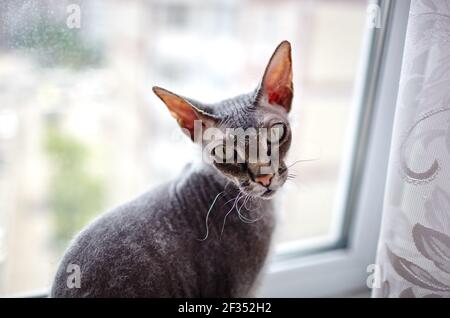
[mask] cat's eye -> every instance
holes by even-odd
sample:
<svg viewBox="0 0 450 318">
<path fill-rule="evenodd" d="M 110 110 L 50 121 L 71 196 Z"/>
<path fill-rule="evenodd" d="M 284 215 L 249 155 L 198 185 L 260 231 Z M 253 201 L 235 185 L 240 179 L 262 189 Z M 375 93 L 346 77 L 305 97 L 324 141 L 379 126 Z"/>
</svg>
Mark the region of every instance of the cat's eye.
<svg viewBox="0 0 450 318">
<path fill-rule="evenodd" d="M 285 125 L 281 123 L 276 123 L 278 124 L 274 124 L 270 129 L 267 137 L 269 142 L 278 142 L 282 140 L 285 137 L 286 133 L 286 129 Z"/>
</svg>

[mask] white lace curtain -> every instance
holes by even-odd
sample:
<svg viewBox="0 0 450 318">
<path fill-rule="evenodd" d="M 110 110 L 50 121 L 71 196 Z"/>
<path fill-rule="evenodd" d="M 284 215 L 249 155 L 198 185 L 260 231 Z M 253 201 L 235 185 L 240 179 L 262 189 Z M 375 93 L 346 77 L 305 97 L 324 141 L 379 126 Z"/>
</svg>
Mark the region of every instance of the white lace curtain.
<svg viewBox="0 0 450 318">
<path fill-rule="evenodd" d="M 373 292 L 373 297 L 450 297 L 450 0 L 412 0 L 411 4 L 395 119 L 384 205 L 381 233 L 378 249 L 377 260 L 381 275 L 381 283 Z"/>
</svg>

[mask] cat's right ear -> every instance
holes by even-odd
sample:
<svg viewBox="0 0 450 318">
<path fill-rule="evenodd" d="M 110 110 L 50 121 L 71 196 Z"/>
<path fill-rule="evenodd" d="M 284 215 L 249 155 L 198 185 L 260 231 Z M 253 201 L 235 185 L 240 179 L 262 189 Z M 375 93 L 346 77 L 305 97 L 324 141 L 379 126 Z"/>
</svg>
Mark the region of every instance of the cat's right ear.
<svg viewBox="0 0 450 318">
<path fill-rule="evenodd" d="M 292 70 L 291 45 L 288 41 L 283 41 L 278 46 L 272 56 L 266 68 L 258 93 L 258 98 L 263 98 L 271 105 L 277 105 L 282 107 L 286 112 L 290 112 L 293 95 Z"/>
<path fill-rule="evenodd" d="M 208 127 L 214 124 L 215 120 L 214 116 L 203 111 L 196 107 L 186 99 L 165 89 L 156 86 L 152 88 L 152 89 L 155 94 L 163 101 L 168 108 L 170 113 L 177 121 L 177 122 L 182 129 L 184 133 L 188 135 L 194 142 L 195 132 L 194 134 L 195 121 L 197 120 L 201 121 L 203 127 Z"/>
</svg>

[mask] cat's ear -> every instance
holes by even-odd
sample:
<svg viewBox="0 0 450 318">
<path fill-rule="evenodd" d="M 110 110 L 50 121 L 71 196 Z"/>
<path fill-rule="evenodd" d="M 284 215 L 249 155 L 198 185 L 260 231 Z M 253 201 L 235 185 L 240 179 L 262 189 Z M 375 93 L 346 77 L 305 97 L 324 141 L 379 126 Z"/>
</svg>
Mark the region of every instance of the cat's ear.
<svg viewBox="0 0 450 318">
<path fill-rule="evenodd" d="M 152 89 L 155 94 L 163 101 L 168 108 L 170 113 L 177 121 L 179 125 L 183 130 L 193 141 L 195 136 L 194 132 L 195 121 L 200 120 L 203 127 L 208 127 L 213 126 L 217 119 L 213 115 L 209 114 L 195 106 L 185 98 L 171 92 L 165 89 L 156 86 L 152 88 Z"/>
<path fill-rule="evenodd" d="M 272 105 L 277 105 L 283 107 L 287 113 L 290 111 L 293 95 L 292 71 L 291 48 L 291 44 L 287 41 L 283 41 L 278 46 L 270 59 L 265 71 L 258 93 L 258 97 L 263 99 Z"/>
</svg>

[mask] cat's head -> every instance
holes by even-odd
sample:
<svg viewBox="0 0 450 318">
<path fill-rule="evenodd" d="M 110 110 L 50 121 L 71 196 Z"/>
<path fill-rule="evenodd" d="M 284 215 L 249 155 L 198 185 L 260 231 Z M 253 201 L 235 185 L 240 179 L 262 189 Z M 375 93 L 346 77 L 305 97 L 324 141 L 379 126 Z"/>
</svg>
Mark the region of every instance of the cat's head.
<svg viewBox="0 0 450 318">
<path fill-rule="evenodd" d="M 293 96 L 291 50 L 289 42 L 283 41 L 277 48 L 270 59 L 258 88 L 251 93 L 242 95 L 213 104 L 204 104 L 189 98 L 183 97 L 158 87 L 153 88 L 154 93 L 165 103 L 172 115 L 186 134 L 190 136 L 193 141 L 202 145 L 204 158 L 228 179 L 237 185 L 241 191 L 254 197 L 271 198 L 287 179 L 288 171 L 284 160 L 291 143 L 291 131 L 288 118 Z"/>
</svg>

